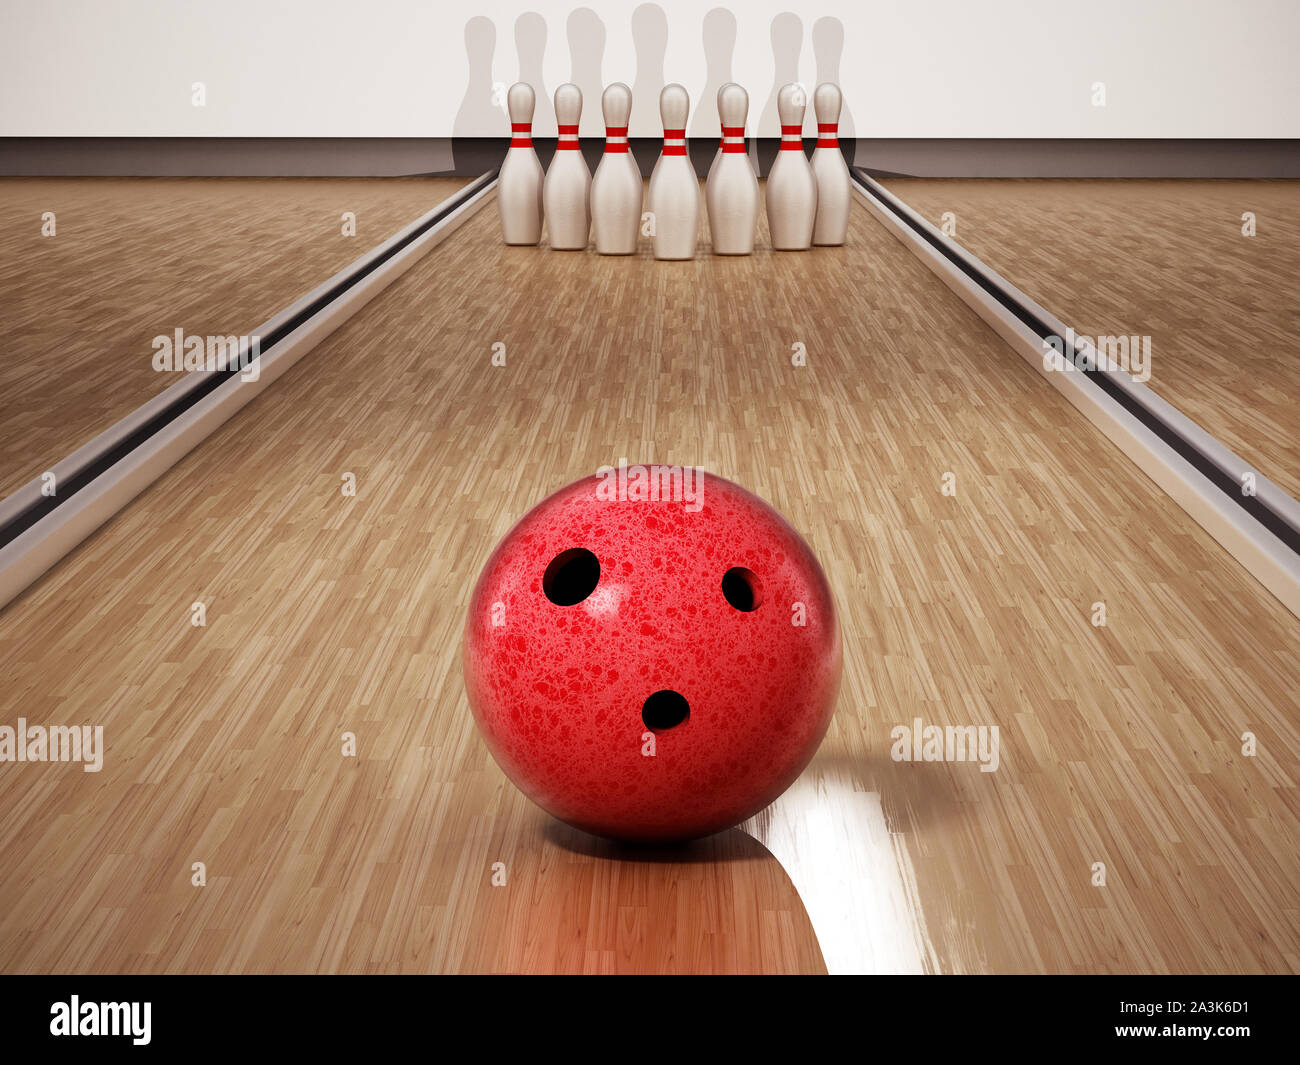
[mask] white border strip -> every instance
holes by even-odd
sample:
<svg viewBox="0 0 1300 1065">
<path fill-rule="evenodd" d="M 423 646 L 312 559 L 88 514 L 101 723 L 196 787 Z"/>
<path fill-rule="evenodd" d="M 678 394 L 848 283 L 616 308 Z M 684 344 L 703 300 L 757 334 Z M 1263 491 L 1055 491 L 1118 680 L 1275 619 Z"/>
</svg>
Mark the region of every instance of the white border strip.
<svg viewBox="0 0 1300 1065">
<path fill-rule="evenodd" d="M 494 178 L 427 231 L 260 356 L 258 380 L 245 380 L 237 373 L 0 550 L 0 610 L 219 427 L 260 394 L 308 352 L 345 323 L 497 194 Z M 59 483 L 77 472 L 172 401 L 201 384 L 209 371 L 195 370 L 51 468 Z M 358 272 L 443 208 L 445 201 L 271 318 L 248 335 L 264 335 L 294 316 L 346 276 Z M 1 522 L 40 498 L 42 478 L 37 477 L 0 503 Z"/>
<path fill-rule="evenodd" d="M 1196 521 L 1295 615 L 1300 618 L 1300 561 L 1289 548 L 1239 506 L 1229 500 L 1195 468 L 1112 398 L 1087 381 L 1084 374 L 1044 370 L 1042 340 L 876 199 L 888 199 L 1014 299 L 1021 301 L 1064 338 L 1066 327 L 876 183 L 855 174 L 854 189 L 871 214 L 907 246 L 968 305 Z M 1114 377 L 1125 388 L 1234 478 L 1251 467 L 1128 374 L 1115 370 Z M 1258 498 L 1272 510 L 1300 528 L 1300 504 L 1267 478 L 1257 474 Z"/>
</svg>

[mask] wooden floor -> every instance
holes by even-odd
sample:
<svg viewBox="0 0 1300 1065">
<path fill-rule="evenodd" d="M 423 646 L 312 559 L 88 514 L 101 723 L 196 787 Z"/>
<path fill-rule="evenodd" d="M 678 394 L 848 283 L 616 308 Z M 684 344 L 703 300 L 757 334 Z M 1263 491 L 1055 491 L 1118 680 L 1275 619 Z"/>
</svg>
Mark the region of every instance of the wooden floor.
<svg viewBox="0 0 1300 1065">
<path fill-rule="evenodd" d="M 103 724 L 109 753 L 98 775 L 70 765 L 0 764 L 0 971 L 778 971 L 1231 972 L 1300 970 L 1300 796 L 1296 784 L 1300 625 L 858 205 L 846 247 L 795 254 L 753 256 L 670 263 L 501 246 L 492 204 L 0 615 L 0 723 Z M 836 721 L 801 784 L 742 831 L 667 852 L 614 848 L 553 824 L 504 780 L 474 733 L 460 675 L 459 640 L 470 589 L 497 538 L 545 493 L 619 459 L 699 464 L 750 487 L 786 514 L 822 558 L 842 614 L 846 671 Z M 1000 727 L 1001 766 L 891 760 L 891 728 L 922 722 Z M 836 913 L 862 933 L 817 942 L 810 917 Z M 357 734 L 358 757 L 340 756 L 343 732 Z M 190 626 L 193 603 L 207 604 L 207 627 Z M 193 862 L 206 863 L 207 887 L 191 886 Z M 1244 731 L 1259 737 L 1257 756 L 1240 753 Z M 506 344 L 507 366 L 490 365 L 494 343 Z M 808 366 L 790 365 L 794 343 L 806 346 Z M 345 473 L 357 476 L 355 499 L 339 492 Z M 1095 602 L 1106 603 L 1107 626 L 1091 625 Z"/>
<path fill-rule="evenodd" d="M 154 371 L 152 339 L 181 329 L 192 335 L 248 335 L 255 327 L 467 183 L 459 179 L 392 179 L 382 182 L 354 179 L 10 179 L 0 180 L 0 325 L 5 357 L 0 362 L 0 498 L 8 494 L 175 382 L 175 375 Z M 355 237 L 344 237 L 342 213 L 355 214 Z M 43 213 L 54 213 L 55 235 L 42 236 Z"/>
<path fill-rule="evenodd" d="M 1150 387 L 1292 495 L 1300 498 L 1300 235 L 1300 181 L 1123 181 L 890 179 L 885 185 L 938 226 L 945 211 L 955 214 L 957 241 L 1083 335 L 1150 335 L 1152 348 Z M 1242 233 L 1244 212 L 1256 215 L 1256 235 L 1248 238 Z"/>
</svg>

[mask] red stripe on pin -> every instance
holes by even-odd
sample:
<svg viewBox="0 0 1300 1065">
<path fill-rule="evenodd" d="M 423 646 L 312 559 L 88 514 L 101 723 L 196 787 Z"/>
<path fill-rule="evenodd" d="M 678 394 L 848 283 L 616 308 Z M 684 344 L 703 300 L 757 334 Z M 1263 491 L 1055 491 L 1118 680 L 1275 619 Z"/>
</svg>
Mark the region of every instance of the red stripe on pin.
<svg viewBox="0 0 1300 1065">
<path fill-rule="evenodd" d="M 521 123 L 511 123 L 511 129 L 512 133 L 531 133 L 531 122 L 523 122 Z"/>
<path fill-rule="evenodd" d="M 728 154 L 746 154 L 746 149 L 743 139 L 745 130 L 744 126 L 738 127 L 721 125 L 722 141 L 720 147 L 722 152 Z"/>
<path fill-rule="evenodd" d="M 628 127 L 606 127 L 606 141 L 604 150 L 606 154 L 625 154 L 630 152 L 629 144 L 626 139 Z"/>
<path fill-rule="evenodd" d="M 568 151 L 580 151 L 578 136 L 579 125 L 575 124 L 559 124 L 557 129 L 560 136 L 556 146 L 557 151 L 563 150 Z"/>
<path fill-rule="evenodd" d="M 521 138 L 514 138 L 510 141 L 509 146 L 511 148 L 522 147 L 532 147 L 533 143 L 530 137 L 523 137 Z"/>
<path fill-rule="evenodd" d="M 687 152 L 685 145 L 664 145 L 661 153 L 665 156 L 685 156 Z"/>
</svg>

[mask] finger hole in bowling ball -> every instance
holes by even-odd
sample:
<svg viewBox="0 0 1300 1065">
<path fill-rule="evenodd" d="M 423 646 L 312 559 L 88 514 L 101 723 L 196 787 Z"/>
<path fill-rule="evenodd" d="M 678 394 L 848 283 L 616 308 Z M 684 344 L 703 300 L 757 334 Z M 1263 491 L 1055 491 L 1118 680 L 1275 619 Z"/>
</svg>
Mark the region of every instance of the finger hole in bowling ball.
<svg viewBox="0 0 1300 1065">
<path fill-rule="evenodd" d="M 673 728 L 685 722 L 689 716 L 689 704 L 681 694 L 673 690 L 662 690 L 654 693 L 644 702 L 642 714 L 643 722 L 647 728 L 653 732 L 662 732 Z"/>
<path fill-rule="evenodd" d="M 600 565 L 596 556 L 588 549 L 574 548 L 562 552 L 553 559 L 545 571 L 542 582 L 545 595 L 552 603 L 562 606 L 574 605 L 583 601 L 595 590 L 600 578 Z"/>
<path fill-rule="evenodd" d="M 741 612 L 752 612 L 760 606 L 762 601 L 762 586 L 757 576 L 747 568 L 734 567 L 726 571 L 722 579 L 723 594 L 730 605 Z"/>
</svg>

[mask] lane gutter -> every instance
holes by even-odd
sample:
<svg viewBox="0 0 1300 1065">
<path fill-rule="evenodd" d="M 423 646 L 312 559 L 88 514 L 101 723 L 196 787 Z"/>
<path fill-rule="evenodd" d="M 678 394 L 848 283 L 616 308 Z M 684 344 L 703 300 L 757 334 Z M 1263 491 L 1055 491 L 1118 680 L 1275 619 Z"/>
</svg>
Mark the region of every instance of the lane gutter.
<svg viewBox="0 0 1300 1065">
<path fill-rule="evenodd" d="M 1073 337 L 1066 325 L 931 224 L 856 166 L 851 171 L 855 193 L 878 219 L 1078 409 L 1299 618 L 1300 614 L 1300 503 L 1087 342 L 1074 344 L 1075 368 L 1057 371 L 1043 366 L 1049 338 Z"/>
<path fill-rule="evenodd" d="M 480 177 L 247 334 L 260 338 L 256 380 L 248 378 L 243 368 L 247 347 L 240 348 L 240 361 L 225 369 L 194 370 L 52 467 L 54 494 L 45 494 L 49 479 L 43 473 L 0 502 L 0 610 L 185 455 L 261 393 L 308 352 L 345 323 L 496 195 L 496 170 Z"/>
</svg>

